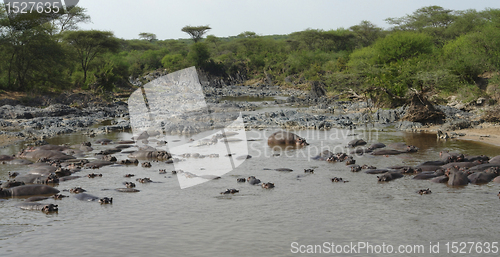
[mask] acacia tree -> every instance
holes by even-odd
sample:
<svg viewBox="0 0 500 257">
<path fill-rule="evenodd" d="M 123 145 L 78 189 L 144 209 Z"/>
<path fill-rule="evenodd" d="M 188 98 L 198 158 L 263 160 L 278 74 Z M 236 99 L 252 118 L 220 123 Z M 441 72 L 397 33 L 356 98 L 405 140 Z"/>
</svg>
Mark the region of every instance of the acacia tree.
<svg viewBox="0 0 500 257">
<path fill-rule="evenodd" d="M 203 35 L 209 30 L 212 28 L 207 25 L 205 26 L 186 26 L 182 28 L 182 31 L 190 35 L 191 37 L 194 41 L 196 43 L 201 40 Z"/>
<path fill-rule="evenodd" d="M 142 39 L 144 39 L 150 42 L 156 41 L 157 40 L 157 36 L 153 33 L 149 33 L 143 32 L 144 33 L 140 33 L 139 36 Z"/>
<path fill-rule="evenodd" d="M 57 17 L 58 18 L 51 21 L 54 27 L 54 34 L 60 34 L 65 31 L 72 30 L 78 30 L 78 23 L 87 23 L 91 21 L 90 15 L 85 14 L 86 9 L 78 6 L 71 7 L 69 11 L 65 12 Z"/>
<path fill-rule="evenodd" d="M 66 43 L 74 47 L 75 49 L 81 65 L 81 67 L 84 73 L 83 83 L 85 83 L 87 78 L 87 72 L 89 68 L 89 64 L 97 57 L 109 51 L 115 52 L 119 47 L 119 40 L 115 38 L 112 32 L 104 31 L 91 30 L 89 31 L 69 31 L 64 34 L 63 39 Z"/>
</svg>

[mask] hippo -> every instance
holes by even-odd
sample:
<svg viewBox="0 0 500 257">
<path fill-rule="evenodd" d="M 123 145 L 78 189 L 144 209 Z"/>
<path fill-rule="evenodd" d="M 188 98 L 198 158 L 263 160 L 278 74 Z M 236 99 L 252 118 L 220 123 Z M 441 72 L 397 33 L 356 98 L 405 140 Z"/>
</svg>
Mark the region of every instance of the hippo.
<svg viewBox="0 0 500 257">
<path fill-rule="evenodd" d="M 59 179 L 55 174 L 51 174 L 47 176 L 40 175 L 34 174 L 25 174 L 27 175 L 18 176 L 15 181 L 23 182 L 26 184 L 57 184 L 59 183 Z"/>
<path fill-rule="evenodd" d="M 159 169 L 159 174 L 165 174 L 168 172 L 164 169 Z"/>
<path fill-rule="evenodd" d="M 123 182 L 124 185 L 128 188 L 132 188 L 136 187 L 135 183 L 131 182 Z"/>
<path fill-rule="evenodd" d="M 468 169 L 472 172 L 484 171 L 490 168 L 495 167 L 500 168 L 500 164 L 490 163 L 484 163 L 486 164 L 482 164 L 474 166 Z"/>
<path fill-rule="evenodd" d="M 221 194 L 234 194 L 239 192 L 239 190 L 235 189 L 226 189 L 225 191 L 220 193 Z"/>
<path fill-rule="evenodd" d="M 358 148 L 355 149 L 349 152 L 349 154 L 358 154 L 360 155 L 370 153 L 373 151 L 372 149 Z"/>
<path fill-rule="evenodd" d="M 288 168 L 277 168 L 273 170 L 276 170 L 274 171 L 289 172 L 293 172 L 293 170 Z"/>
<path fill-rule="evenodd" d="M 124 177 L 132 177 L 136 175 L 133 174 L 125 174 Z"/>
<path fill-rule="evenodd" d="M 45 145 L 37 147 L 36 150 L 48 150 L 63 151 L 69 149 L 69 147 L 67 146 L 52 145 L 48 144 L 49 145 Z"/>
<path fill-rule="evenodd" d="M 239 183 L 243 183 L 246 182 L 246 178 L 237 178 L 237 182 Z"/>
<path fill-rule="evenodd" d="M 73 187 L 75 188 L 72 188 L 68 191 L 71 193 L 79 194 L 85 192 L 86 192 L 86 190 L 80 187 Z"/>
<path fill-rule="evenodd" d="M 380 176 L 377 176 L 379 182 L 386 182 L 403 177 L 404 175 L 400 173 L 394 172 L 387 172 Z"/>
<path fill-rule="evenodd" d="M 485 163 L 489 162 L 490 158 L 488 156 L 482 155 L 478 155 L 480 156 L 465 156 L 464 160 L 465 162 L 469 162 L 480 161 L 481 163 Z"/>
<path fill-rule="evenodd" d="M 373 143 L 375 144 L 371 144 L 367 149 L 369 150 L 373 150 L 386 147 L 386 145 L 382 143 Z"/>
<path fill-rule="evenodd" d="M 449 173 L 448 178 L 449 176 L 448 185 L 451 186 L 464 186 L 468 184 L 469 184 L 468 174 L 464 172 L 452 168 Z"/>
<path fill-rule="evenodd" d="M 100 199 L 97 201 L 101 204 L 112 204 L 112 202 L 113 198 L 112 198 L 105 197 Z"/>
<path fill-rule="evenodd" d="M 441 160 L 436 160 L 438 161 L 426 161 L 422 163 L 416 166 L 441 166 L 446 164 L 447 163 Z"/>
<path fill-rule="evenodd" d="M 449 177 L 445 175 L 440 175 L 442 176 L 438 176 L 431 179 L 430 181 L 436 183 L 447 183 L 449 179 Z"/>
<path fill-rule="evenodd" d="M 327 150 L 324 150 L 324 151 L 320 153 L 320 154 L 316 156 L 311 158 L 311 159 L 316 160 L 324 161 L 328 159 L 330 156 L 334 155 L 331 151 Z"/>
<path fill-rule="evenodd" d="M 333 182 L 341 182 L 346 183 L 350 181 L 344 180 L 342 179 L 344 178 L 335 177 L 330 180 Z"/>
<path fill-rule="evenodd" d="M 285 131 L 280 131 L 272 134 L 268 139 L 268 145 L 294 145 L 301 146 L 308 145 L 308 144 L 305 139 L 293 133 Z"/>
<path fill-rule="evenodd" d="M 29 202 L 26 202 L 19 204 L 16 206 L 24 210 L 32 210 L 41 211 L 45 213 L 57 212 L 58 210 L 58 205 L 51 204 L 37 203 Z"/>
<path fill-rule="evenodd" d="M 99 200 L 99 197 L 97 197 L 93 195 L 85 193 L 81 192 L 83 193 L 75 194 L 77 195 L 73 196 L 79 200 L 84 201 L 92 201 Z"/>
<path fill-rule="evenodd" d="M 365 171 L 365 173 L 370 174 L 381 174 L 389 172 L 389 170 L 387 169 L 369 169 Z"/>
<path fill-rule="evenodd" d="M 492 180 L 494 183 L 500 183 L 500 176 L 498 176 L 496 177 Z"/>
<path fill-rule="evenodd" d="M 353 172 L 357 172 L 361 171 L 362 167 L 359 165 L 353 165 L 350 167 L 352 173 Z"/>
<path fill-rule="evenodd" d="M 361 166 L 361 169 L 378 169 L 374 166 L 365 164 Z"/>
<path fill-rule="evenodd" d="M 362 139 L 355 139 L 350 141 L 349 141 L 347 145 L 347 147 L 351 147 L 350 148 L 358 146 L 366 145 L 368 143 Z"/>
<path fill-rule="evenodd" d="M 10 161 L 15 159 L 15 156 L 7 155 L 0 155 L 0 162 L 6 161 L 4 162 Z"/>
<path fill-rule="evenodd" d="M 89 169 L 98 169 L 105 166 L 112 165 L 115 163 L 108 161 L 101 160 L 103 161 L 93 161 L 85 164 L 84 167 L 84 168 Z"/>
<path fill-rule="evenodd" d="M 44 158 L 51 161 L 60 161 L 72 159 L 76 159 L 74 158 L 76 157 L 68 155 L 56 150 L 45 150 L 39 149 L 41 150 L 37 150 L 28 152 L 24 152 L 20 154 L 20 158 L 25 158 L 33 161 L 37 161 L 43 158 Z"/>
<path fill-rule="evenodd" d="M 8 172 L 8 177 L 10 178 L 14 178 L 18 176 L 20 174 L 17 172 Z"/>
<path fill-rule="evenodd" d="M 498 168 L 494 167 L 486 170 L 487 171 L 473 173 L 471 174 L 467 177 L 472 184 L 484 184 L 488 183 L 494 179 L 494 178 L 498 177 L 499 173 L 498 172 Z"/>
<path fill-rule="evenodd" d="M 115 156 L 109 155 L 96 154 L 95 157 L 101 160 L 107 161 L 110 162 L 117 162 L 117 158 Z"/>
<path fill-rule="evenodd" d="M 440 156 L 443 161 L 447 163 L 454 162 L 460 162 L 464 161 L 465 157 L 463 154 L 459 153 L 451 153 L 447 151 L 442 151 L 441 153 L 440 151 Z"/>
<path fill-rule="evenodd" d="M 151 168 L 152 166 L 153 165 L 149 162 L 143 162 L 141 165 L 142 167 L 147 168 Z"/>
<path fill-rule="evenodd" d="M 46 195 L 51 195 L 59 193 L 60 191 L 51 186 L 34 184 L 35 185 L 23 185 L 11 188 L 5 189 L 0 189 L 0 197 L 10 197 L 25 196 Z"/>
<path fill-rule="evenodd" d="M 465 162 L 451 162 L 441 166 L 441 168 L 446 169 L 454 167 L 458 169 L 461 168 L 468 168 L 476 166 L 482 164 L 478 161 L 471 162 L 467 162 L 463 161 Z"/>
<path fill-rule="evenodd" d="M 437 170 L 432 172 L 430 171 L 425 171 L 418 174 L 413 177 L 413 179 L 422 180 L 426 180 L 434 178 L 439 176 L 443 176 L 444 175 L 444 171 L 443 169 L 439 169 Z"/>
<path fill-rule="evenodd" d="M 397 155 L 402 154 L 407 152 L 398 150 L 391 149 L 379 149 L 381 150 L 376 150 L 370 153 L 372 155 Z"/>
<path fill-rule="evenodd" d="M 165 160 L 172 158 L 171 154 L 165 151 L 159 150 L 140 150 L 131 153 L 127 156 L 130 158 L 141 159 L 146 159 Z"/>
<path fill-rule="evenodd" d="M 25 185 L 25 182 L 21 181 L 11 180 L 13 181 L 9 180 L 6 182 L 1 184 L 0 188 L 10 188 L 19 186 L 24 185 Z"/>
<path fill-rule="evenodd" d="M 113 190 L 116 190 L 114 191 L 122 192 L 131 193 L 136 192 L 140 192 L 140 190 L 133 188 L 117 188 Z"/>
<path fill-rule="evenodd" d="M 131 159 L 133 160 L 127 159 L 126 160 L 122 160 L 118 163 L 120 164 L 127 165 L 138 165 L 139 163 L 140 162 L 136 159 Z"/>
<path fill-rule="evenodd" d="M 47 176 L 54 173 L 57 169 L 57 167 L 48 165 L 47 164 L 43 164 L 43 165 L 36 166 L 29 171 L 28 174 L 38 175 Z"/>
<path fill-rule="evenodd" d="M 270 189 L 275 187 L 274 183 L 269 182 L 267 183 L 262 183 L 262 188 Z"/>
<path fill-rule="evenodd" d="M 261 183 L 261 181 L 253 176 L 249 176 L 251 177 L 248 177 L 247 181 L 252 185 L 255 185 Z"/>
<path fill-rule="evenodd" d="M 59 194 L 55 194 L 51 196 L 49 196 L 55 200 L 59 200 L 66 197 L 70 197 L 69 196 L 60 194 L 58 193 Z"/>
<path fill-rule="evenodd" d="M 314 174 L 312 173 L 314 173 L 314 169 L 304 169 L 304 173 Z"/>
<path fill-rule="evenodd" d="M 23 159 L 12 159 L 14 160 L 6 161 L 5 164 L 14 165 L 28 165 L 33 164 L 33 162 L 29 160 Z M 4 163 L 3 161 L 2 163 Z"/>
<path fill-rule="evenodd" d="M 98 177 L 102 177 L 102 174 L 98 174 L 93 173 L 89 174 L 88 173 L 87 177 L 92 178 Z"/>
<path fill-rule="evenodd" d="M 149 183 L 153 182 L 150 178 L 144 177 L 146 178 L 139 178 L 135 180 L 138 181 L 140 183 Z"/>
<path fill-rule="evenodd" d="M 490 159 L 489 158 L 489 163 L 494 164 L 500 164 L 500 155 L 493 157 Z"/>
<path fill-rule="evenodd" d="M 428 188 L 426 189 L 422 189 L 416 192 L 421 195 L 427 194 L 431 194 L 432 193 L 430 189 Z"/>
<path fill-rule="evenodd" d="M 356 163 L 356 159 L 355 161 L 354 158 L 351 156 L 349 156 L 346 160 L 346 165 L 352 165 Z"/>
<path fill-rule="evenodd" d="M 118 148 L 112 148 L 108 149 L 102 150 L 101 151 L 95 154 L 96 155 L 108 155 L 116 153 L 123 151 L 122 150 Z"/>
</svg>

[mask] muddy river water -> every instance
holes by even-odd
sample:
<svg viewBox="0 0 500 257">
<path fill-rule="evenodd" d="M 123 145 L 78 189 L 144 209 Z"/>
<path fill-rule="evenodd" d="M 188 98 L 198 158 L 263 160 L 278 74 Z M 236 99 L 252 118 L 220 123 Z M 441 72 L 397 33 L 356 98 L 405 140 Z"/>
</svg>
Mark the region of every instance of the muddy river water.
<svg viewBox="0 0 500 257">
<path fill-rule="evenodd" d="M 305 130 L 295 132 L 306 138 L 311 145 L 302 148 L 282 150 L 270 148 L 265 140 L 272 130 L 246 131 L 248 139 L 265 139 L 248 142 L 248 154 L 252 156 L 234 170 L 217 179 L 181 190 L 172 164 L 153 162 L 151 169 L 139 166 L 108 166 L 95 170 L 80 170 L 81 178 L 60 183 L 57 188 L 70 197 L 59 200 L 48 199 L 43 202 L 59 204 L 59 213 L 51 214 L 22 210 L 14 206 L 25 200 L 21 198 L 0 199 L 0 256 L 145 256 L 293 256 L 303 252 L 315 252 L 321 256 L 340 255 L 339 249 L 348 256 L 388 256 L 391 249 L 394 256 L 451 256 L 455 246 L 462 251 L 461 241 L 497 245 L 500 240 L 498 221 L 500 184 L 472 185 L 456 188 L 423 180 L 415 180 L 408 176 L 386 183 L 378 183 L 375 175 L 351 172 L 345 164 L 310 160 L 323 149 L 342 150 L 349 140 L 359 137 L 372 142 L 403 142 L 420 147 L 420 152 L 389 157 L 364 155 L 355 157 L 357 164 L 368 164 L 381 168 L 393 165 L 415 165 L 423 161 L 439 159 L 439 151 L 448 150 L 474 155 L 500 156 L 500 148 L 481 143 L 468 141 L 436 141 L 436 135 L 400 132 L 387 128 L 382 131 L 371 129 L 317 131 Z M 113 197 L 113 204 L 102 205 L 96 202 L 82 202 L 65 190 L 77 186 L 86 189 L 88 193 L 101 197 Z M 95 142 L 96 138 L 90 138 L 80 135 L 66 135 L 46 140 L 53 144 L 76 144 L 86 141 Z M 136 183 L 139 193 L 122 193 L 108 189 L 123 187 L 123 182 L 148 177 L 156 183 Z M 246 183 L 237 183 L 236 179 L 252 175 L 266 182 L 273 182 L 276 188 L 268 189 Z M 0 181 L 8 180 L 8 171 L 28 172 L 26 166 L 0 165 Z M 481 253 L 467 245 L 465 256 L 498 256 L 492 246 L 488 255 L 484 246 Z M 112 140 L 130 139 L 132 135 L 126 132 L 105 135 Z M 94 153 L 110 147 L 93 144 L 94 151 L 86 156 L 92 158 Z M 225 195 L 219 194 L 227 188 L 236 188 L 240 193 Z M 14 146 L 0 150 L 0 154 L 11 154 L 18 149 Z M 429 187 L 433 194 L 421 195 L 415 191 Z M 332 183 L 332 177 L 341 177 L 349 183 Z M 293 172 L 279 172 L 274 168 L 291 168 Z M 86 175 L 93 172 L 103 176 L 91 179 Z M 314 168 L 314 174 L 305 174 L 304 169 Z M 126 154 L 117 153 L 118 160 L 126 158 Z M 127 173 L 135 174 L 135 178 L 124 178 Z M 189 137 L 179 137 L 180 142 L 187 142 Z M 166 169 L 167 174 L 159 174 L 159 169 Z"/>
</svg>

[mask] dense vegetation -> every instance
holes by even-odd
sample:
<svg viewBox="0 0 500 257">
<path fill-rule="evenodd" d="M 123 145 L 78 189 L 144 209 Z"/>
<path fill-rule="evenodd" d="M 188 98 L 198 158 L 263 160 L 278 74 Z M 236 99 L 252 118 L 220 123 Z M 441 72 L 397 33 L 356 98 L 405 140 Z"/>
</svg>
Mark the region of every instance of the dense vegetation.
<svg viewBox="0 0 500 257">
<path fill-rule="evenodd" d="M 90 21 L 83 8 L 74 8 L 68 13 L 55 20 L 36 26 L 20 29 L 16 22 L 8 19 L 4 10 L 0 8 L 0 89 L 7 91 L 24 91 L 33 93 L 80 89 L 101 93 L 128 85 L 130 78 L 136 78 L 152 70 L 165 69 L 170 72 L 194 65 L 216 76 L 224 77 L 233 76 L 237 73 L 249 79 L 273 78 L 274 83 L 291 86 L 307 87 L 309 81 L 321 81 L 330 92 L 339 93 L 352 89 L 359 94 L 365 93 L 375 97 L 382 103 L 401 104 L 407 98 L 408 92 L 414 91 L 438 93 L 441 98 L 451 94 L 457 94 L 468 101 L 485 94 L 488 86 L 498 91 L 500 63 L 500 9 L 453 11 L 437 6 L 429 6 L 417 10 L 412 14 L 399 18 L 387 18 L 387 22 L 394 26 L 389 30 L 384 30 L 366 20 L 347 29 L 342 28 L 328 31 L 310 29 L 285 35 L 261 36 L 248 31 L 233 37 L 221 38 L 211 35 L 195 40 L 158 40 L 154 33 L 140 33 L 137 40 L 126 40 L 115 38 L 112 32 L 78 30 L 78 23 Z"/>
</svg>

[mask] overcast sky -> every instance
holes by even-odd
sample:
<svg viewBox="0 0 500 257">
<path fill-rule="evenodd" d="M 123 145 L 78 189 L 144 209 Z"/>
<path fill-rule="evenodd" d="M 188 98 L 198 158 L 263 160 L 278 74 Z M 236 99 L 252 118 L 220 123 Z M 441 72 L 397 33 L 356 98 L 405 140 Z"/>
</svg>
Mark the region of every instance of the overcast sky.
<svg viewBox="0 0 500 257">
<path fill-rule="evenodd" d="M 197 26 L 202 25 L 209 25 L 212 29 L 206 34 L 220 37 L 235 36 L 244 31 L 252 31 L 260 35 L 287 34 L 309 28 L 326 30 L 344 28 L 359 24 L 363 20 L 367 20 L 380 27 L 385 28 L 390 26 L 383 20 L 392 17 L 402 17 L 422 7 L 434 5 L 453 10 L 475 9 L 481 11 L 487 8 L 500 8 L 500 0 L 419 0 L 415 1 L 405 0 L 134 0 L 80 0 L 78 5 L 87 9 L 87 14 L 91 16 L 92 23 L 80 25 L 80 29 L 92 29 L 112 31 L 117 38 L 131 39 L 138 38 L 138 34 L 142 32 L 155 33 L 160 40 L 169 39 L 190 38 L 180 29 L 187 25 Z"/>
</svg>

